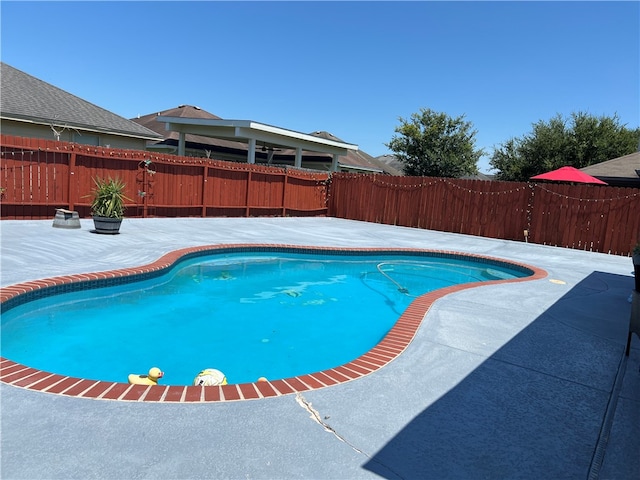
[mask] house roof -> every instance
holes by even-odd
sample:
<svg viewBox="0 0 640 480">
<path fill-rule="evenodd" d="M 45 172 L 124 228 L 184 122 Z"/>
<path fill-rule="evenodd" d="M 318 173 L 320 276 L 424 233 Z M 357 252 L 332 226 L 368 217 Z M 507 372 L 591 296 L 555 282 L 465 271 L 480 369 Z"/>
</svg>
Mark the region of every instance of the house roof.
<svg viewBox="0 0 640 480">
<path fill-rule="evenodd" d="M 384 173 L 394 175 L 402 175 L 402 172 L 392 166 L 385 163 L 361 150 L 356 151 L 350 151 L 344 156 L 340 158 L 339 162 L 341 166 L 348 169 L 372 171 L 380 173 Z M 311 133 L 311 135 L 340 142 L 342 142 L 342 140 L 328 132 L 324 131 L 318 131 Z"/>
<path fill-rule="evenodd" d="M 131 120 L 153 131 L 162 136 L 164 140 L 158 143 L 165 143 L 173 145 L 177 145 L 179 138 L 179 133 L 176 131 L 166 131 L 166 122 L 161 122 L 156 119 L 159 117 L 167 117 L 190 118 L 221 120 L 221 118 L 196 106 L 184 105 L 149 114 Z M 215 146 L 227 149 L 247 152 L 247 145 L 241 142 L 237 142 L 223 139 L 191 134 L 186 134 L 185 139 L 187 143 L 200 145 L 204 147 L 209 146 Z"/>
<path fill-rule="evenodd" d="M 640 176 L 640 151 L 599 163 L 580 169 L 583 172 L 595 177 L 622 178 L 638 179 Z"/>
<path fill-rule="evenodd" d="M 163 138 L 155 132 L 127 119 L 95 105 L 50 84 L 23 72 L 1 61 L 0 78 L 0 117 L 3 119 L 55 126 L 65 126 L 78 130 L 112 134 L 145 139 L 158 139 Z"/>
<path fill-rule="evenodd" d="M 492 181 L 496 179 L 491 175 L 485 174 L 481 172 L 477 172 L 476 174 L 470 175 L 464 175 L 458 178 L 461 178 L 459 179 L 473 180 Z"/>
<path fill-rule="evenodd" d="M 399 172 L 397 175 L 404 175 L 403 170 L 403 164 L 395 155 L 391 154 L 386 154 L 381 156 L 377 157 L 377 160 L 389 166 Z M 463 179 L 476 180 L 490 181 L 495 179 L 491 175 L 483 174 L 481 171 L 473 175 L 466 175 L 459 178 Z"/>
<path fill-rule="evenodd" d="M 287 148 L 295 148 L 339 155 L 345 155 L 348 150 L 358 150 L 357 145 L 349 144 L 328 139 L 324 139 L 307 134 L 250 120 L 201 119 L 159 116 L 157 121 L 166 122 L 167 129 L 185 133 L 190 133 L 219 138 L 232 139 L 248 143 L 249 141 L 264 142 L 271 146 L 281 146 Z"/>
<path fill-rule="evenodd" d="M 166 131 L 166 122 L 157 120 L 161 117 L 173 117 L 194 119 L 224 120 L 219 117 L 196 106 L 181 105 L 177 107 L 138 117 L 132 120 L 164 136 L 165 140 L 158 144 L 164 144 L 177 145 L 179 135 L 178 131 Z M 343 168 L 365 171 L 401 175 L 396 169 L 388 166 L 362 151 L 349 149 L 346 154 L 340 157 L 339 162 Z M 223 138 L 185 133 L 185 141 L 192 146 L 204 148 L 211 147 L 216 148 L 239 155 L 246 155 L 248 147 L 246 143 Z M 274 162 L 286 160 L 291 161 L 295 156 L 295 149 L 279 148 L 275 147 Z M 331 162 L 331 155 L 304 150 L 303 155 L 304 160 Z M 316 131 L 308 135 L 344 145 L 344 141 L 326 131 Z M 260 156 L 266 158 L 266 154 L 255 152 Z"/>
<path fill-rule="evenodd" d="M 404 165 L 398 159 L 395 155 L 391 154 L 385 154 L 380 156 L 376 157 L 376 161 L 377 160 L 392 168 L 397 172 L 397 175 L 404 175 Z"/>
<path fill-rule="evenodd" d="M 583 172 L 605 182 L 610 186 L 623 187 L 640 188 L 640 152 L 635 152 L 630 154 L 586 167 L 579 169 Z"/>
</svg>

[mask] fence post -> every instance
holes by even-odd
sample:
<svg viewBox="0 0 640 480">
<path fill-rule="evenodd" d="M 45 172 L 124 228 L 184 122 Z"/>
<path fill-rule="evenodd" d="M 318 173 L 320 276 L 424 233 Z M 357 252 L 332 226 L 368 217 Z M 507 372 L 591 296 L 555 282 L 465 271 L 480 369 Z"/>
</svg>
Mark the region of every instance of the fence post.
<svg viewBox="0 0 640 480">
<path fill-rule="evenodd" d="M 143 177 L 142 186 L 144 194 L 142 198 L 143 204 L 142 218 L 147 218 L 148 214 L 148 196 L 151 192 L 147 192 L 148 178 L 147 179 L 148 173 L 148 169 L 149 168 L 143 167 Z"/>
<path fill-rule="evenodd" d="M 527 203 L 526 220 L 526 229 L 523 233 L 525 242 L 528 243 L 531 237 L 534 244 L 535 242 L 535 234 L 538 232 L 534 232 L 532 237 L 531 225 L 532 217 L 535 207 L 535 185 L 530 182 L 527 182 L 527 186 L 529 189 L 529 197 Z"/>
<path fill-rule="evenodd" d="M 281 214 L 283 217 L 286 216 L 286 196 L 288 180 L 289 174 L 286 168 L 283 177 L 283 185 L 282 200 L 281 205 L 282 203 L 282 212 Z"/>
<path fill-rule="evenodd" d="M 250 210 L 249 203 L 250 196 L 250 192 L 252 181 L 252 170 L 248 170 L 247 181 L 246 195 L 245 202 L 245 217 L 249 217 Z"/>
<path fill-rule="evenodd" d="M 202 209 L 201 216 L 202 218 L 206 218 L 206 214 L 207 208 L 206 203 L 206 190 L 208 178 L 208 174 L 209 166 L 205 164 L 203 167 L 202 193 L 201 198 Z"/>
<path fill-rule="evenodd" d="M 76 199 L 74 194 L 77 189 L 77 186 L 74 181 L 75 177 L 76 154 L 75 150 L 72 150 L 69 159 L 68 189 L 67 199 L 68 201 L 68 207 L 70 211 L 75 211 L 75 203 Z"/>
</svg>

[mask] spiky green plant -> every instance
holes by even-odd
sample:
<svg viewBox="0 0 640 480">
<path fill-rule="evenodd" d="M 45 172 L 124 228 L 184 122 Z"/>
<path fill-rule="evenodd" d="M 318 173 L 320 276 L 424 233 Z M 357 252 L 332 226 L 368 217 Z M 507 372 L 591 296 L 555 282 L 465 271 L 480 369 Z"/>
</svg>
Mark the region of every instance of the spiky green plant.
<svg viewBox="0 0 640 480">
<path fill-rule="evenodd" d="M 95 187 L 93 194 L 93 201 L 91 205 L 91 212 L 93 216 L 97 216 L 113 218 L 123 218 L 125 207 L 125 200 L 130 200 L 124 194 L 125 183 L 120 179 L 108 179 L 94 178 Z"/>
</svg>

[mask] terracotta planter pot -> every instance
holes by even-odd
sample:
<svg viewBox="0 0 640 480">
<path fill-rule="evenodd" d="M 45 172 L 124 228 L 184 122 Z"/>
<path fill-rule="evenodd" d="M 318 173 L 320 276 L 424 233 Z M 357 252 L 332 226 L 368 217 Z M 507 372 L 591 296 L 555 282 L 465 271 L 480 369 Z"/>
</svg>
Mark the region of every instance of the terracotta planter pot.
<svg viewBox="0 0 640 480">
<path fill-rule="evenodd" d="M 95 231 L 96 233 L 105 234 L 118 234 L 122 222 L 122 218 L 115 218 L 105 217 L 93 216 Z"/>
</svg>

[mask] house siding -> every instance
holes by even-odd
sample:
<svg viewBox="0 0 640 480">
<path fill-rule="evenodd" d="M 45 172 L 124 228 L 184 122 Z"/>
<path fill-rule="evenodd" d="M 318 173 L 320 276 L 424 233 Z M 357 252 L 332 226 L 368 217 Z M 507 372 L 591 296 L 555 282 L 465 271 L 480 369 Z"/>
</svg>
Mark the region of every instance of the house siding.
<svg viewBox="0 0 640 480">
<path fill-rule="evenodd" d="M 60 134 L 60 141 L 95 145 L 94 141 L 83 141 L 83 134 L 87 140 L 97 137 L 98 141 L 98 146 L 108 146 L 116 148 L 142 150 L 146 150 L 146 140 L 141 138 L 127 137 L 78 129 L 72 129 L 60 127 L 55 127 Z M 50 140 L 57 140 L 50 126 L 46 125 L 2 119 L 0 123 L 0 129 L 3 134 L 30 138 L 34 138 Z"/>
</svg>

